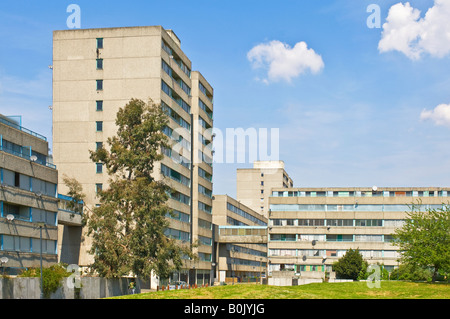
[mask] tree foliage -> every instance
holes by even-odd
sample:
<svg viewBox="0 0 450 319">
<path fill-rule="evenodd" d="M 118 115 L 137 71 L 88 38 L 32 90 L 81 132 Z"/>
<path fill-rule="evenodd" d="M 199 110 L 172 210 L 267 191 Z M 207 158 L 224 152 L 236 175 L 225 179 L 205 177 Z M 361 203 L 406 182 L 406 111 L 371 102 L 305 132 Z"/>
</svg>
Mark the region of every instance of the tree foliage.
<svg viewBox="0 0 450 319">
<path fill-rule="evenodd" d="M 74 178 L 69 177 L 66 175 L 63 176 L 63 181 L 66 186 L 68 189 L 67 195 L 71 197 L 73 199 L 72 200 L 68 202 L 68 207 L 69 209 L 78 213 L 82 213 L 82 207 L 84 206 L 79 203 L 83 202 L 86 196 L 83 192 L 83 189 L 81 184 Z"/>
<path fill-rule="evenodd" d="M 333 269 L 336 273 L 337 278 L 344 279 L 348 279 L 357 280 L 362 279 L 366 277 L 366 271 L 368 264 L 363 258 L 358 249 L 354 250 L 350 248 L 340 259 L 333 264 Z"/>
<path fill-rule="evenodd" d="M 49 266 L 51 267 L 46 267 L 42 269 L 42 273 L 43 289 L 44 298 L 50 298 L 51 294 L 57 291 L 61 286 L 62 282 L 61 282 L 63 278 L 69 277 L 72 274 L 66 270 L 67 264 L 60 263 L 56 264 Z M 29 268 L 23 271 L 18 277 L 40 277 L 40 268 Z"/>
<path fill-rule="evenodd" d="M 151 101 L 147 103 L 134 99 L 118 111 L 116 120 L 117 134 L 106 141 L 110 149 L 103 148 L 91 153 L 91 161 L 104 163 L 110 178 L 108 188 L 99 192 L 100 206 L 93 209 L 87 218 L 88 233 L 92 239 L 91 252 L 94 256 L 93 270 L 105 277 L 118 277 L 131 272 L 140 277 L 148 278 L 153 270 L 160 277 L 167 277 L 176 269 L 181 268 L 183 255 L 192 255 L 189 247 L 183 246 L 173 239 L 166 237 L 164 233 L 169 224 L 165 216 L 171 212 L 166 203 L 171 190 L 164 182 L 153 177 L 155 163 L 163 158 L 160 151 L 162 146 L 168 147 L 168 140 L 162 130 L 169 121 L 162 108 Z"/>
<path fill-rule="evenodd" d="M 428 208 L 424 209 L 420 201 L 418 203 L 411 206 L 411 211 L 407 213 L 407 217 L 404 224 L 401 228 L 397 229 L 394 235 L 395 243 L 399 248 L 402 263 L 420 267 L 424 269 L 432 269 L 433 273 L 432 280 L 435 281 L 439 273 L 447 275 L 450 271 L 450 208 L 447 204 L 441 209 Z"/>
</svg>

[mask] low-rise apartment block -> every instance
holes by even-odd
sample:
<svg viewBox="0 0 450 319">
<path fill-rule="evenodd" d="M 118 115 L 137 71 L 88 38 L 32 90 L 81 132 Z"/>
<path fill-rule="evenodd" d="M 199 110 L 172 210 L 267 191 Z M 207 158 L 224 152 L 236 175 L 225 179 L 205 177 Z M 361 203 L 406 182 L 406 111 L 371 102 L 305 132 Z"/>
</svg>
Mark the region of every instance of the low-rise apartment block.
<svg viewBox="0 0 450 319">
<path fill-rule="evenodd" d="M 268 253 L 269 263 L 268 272 L 283 270 L 293 270 L 298 273 L 311 271 L 326 272 L 331 271 L 332 264 L 345 254 L 348 249 L 359 249 L 363 257 L 371 264 L 383 264 L 386 269 L 391 270 L 398 265 L 399 254 L 393 240 L 392 235 L 398 227 L 402 226 L 411 205 L 421 203 L 422 209 L 431 208 L 441 208 L 450 201 L 450 188 L 426 187 L 375 187 L 371 188 L 283 188 L 273 189 L 270 199 Z"/>
<path fill-rule="evenodd" d="M 41 256 L 43 266 L 46 267 L 57 262 L 58 216 L 58 204 L 57 189 L 58 173 L 55 166 L 49 162 L 48 143 L 45 137 L 22 126 L 21 118 L 16 119 L 0 115 L 0 177 L 1 181 L 0 190 L 0 254 L 2 273 L 14 275 L 29 267 L 39 267 Z"/>
<path fill-rule="evenodd" d="M 217 254 L 215 266 L 216 281 L 232 283 L 239 282 L 259 282 L 262 276 L 265 276 L 267 263 L 267 218 L 227 195 L 214 195 L 213 206 L 213 222 L 218 228 L 218 243 Z"/>
</svg>

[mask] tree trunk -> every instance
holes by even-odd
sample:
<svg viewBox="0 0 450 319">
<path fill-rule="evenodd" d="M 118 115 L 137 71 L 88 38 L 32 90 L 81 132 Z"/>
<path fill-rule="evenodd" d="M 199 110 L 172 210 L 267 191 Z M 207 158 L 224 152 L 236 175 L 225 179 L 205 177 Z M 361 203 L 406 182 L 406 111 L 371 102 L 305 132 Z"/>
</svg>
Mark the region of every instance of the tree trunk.
<svg viewBox="0 0 450 319">
<path fill-rule="evenodd" d="M 432 282 L 434 283 L 436 281 L 438 273 L 438 266 L 437 268 L 435 265 L 434 270 L 432 277 Z"/>
</svg>

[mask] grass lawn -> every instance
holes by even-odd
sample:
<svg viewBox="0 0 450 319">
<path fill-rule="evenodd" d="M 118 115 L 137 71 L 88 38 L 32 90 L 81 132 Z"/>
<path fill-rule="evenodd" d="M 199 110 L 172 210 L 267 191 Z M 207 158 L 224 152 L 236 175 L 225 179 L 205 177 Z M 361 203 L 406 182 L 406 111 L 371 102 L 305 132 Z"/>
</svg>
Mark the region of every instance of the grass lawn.
<svg viewBox="0 0 450 319">
<path fill-rule="evenodd" d="M 450 284 L 438 283 L 439 284 L 406 282 L 396 281 L 381 281 L 381 288 L 369 288 L 365 282 L 321 283 L 314 283 L 298 286 L 287 286 L 283 287 L 251 284 L 240 284 L 202 288 L 165 291 L 161 291 L 116 297 L 111 299 L 450 299 Z"/>
</svg>

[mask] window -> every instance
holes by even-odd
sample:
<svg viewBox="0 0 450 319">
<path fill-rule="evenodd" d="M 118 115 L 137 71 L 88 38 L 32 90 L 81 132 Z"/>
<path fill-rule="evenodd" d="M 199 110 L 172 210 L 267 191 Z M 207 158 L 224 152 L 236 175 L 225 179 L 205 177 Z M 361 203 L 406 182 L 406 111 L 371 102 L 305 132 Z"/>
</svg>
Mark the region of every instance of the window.
<svg viewBox="0 0 450 319">
<path fill-rule="evenodd" d="M 326 235 L 326 241 L 330 241 L 345 242 L 349 242 L 353 241 L 353 235 L 347 235 L 343 234 L 345 235 Z"/>
<path fill-rule="evenodd" d="M 198 237 L 200 244 L 210 246 L 212 245 L 212 239 L 208 237 L 201 236 L 199 235 Z"/>
<path fill-rule="evenodd" d="M 101 163 L 96 163 L 96 173 L 103 173 L 103 164 Z"/>
<path fill-rule="evenodd" d="M 96 188 L 95 190 L 96 192 L 97 195 L 100 191 L 102 191 L 103 184 L 99 183 L 95 186 Z"/>
<path fill-rule="evenodd" d="M 190 215 L 179 211 L 177 210 L 173 210 L 172 212 L 168 212 L 166 215 L 166 217 L 188 223 L 190 222 Z"/>
<path fill-rule="evenodd" d="M 96 131 L 98 132 L 102 132 L 103 130 L 103 122 L 101 121 L 97 121 L 96 124 Z"/>
<path fill-rule="evenodd" d="M 264 181 L 261 181 L 261 186 L 264 186 Z"/>
<path fill-rule="evenodd" d="M 98 59 L 96 61 L 98 71 L 99 70 L 103 70 L 103 59 Z"/>
<path fill-rule="evenodd" d="M 299 219 L 298 222 L 298 226 L 324 226 L 324 220 L 322 219 Z"/>
<path fill-rule="evenodd" d="M 97 38 L 97 49 L 103 49 L 103 38 Z"/>
<path fill-rule="evenodd" d="M 97 101 L 96 102 L 96 111 L 103 111 L 103 101 L 99 101 L 101 100 Z"/>
<path fill-rule="evenodd" d="M 261 194 L 264 194 L 264 190 L 261 190 Z"/>
<path fill-rule="evenodd" d="M 190 197 L 179 192 L 175 191 L 169 193 L 170 198 L 172 199 L 180 202 L 187 205 L 190 205 Z"/>
<path fill-rule="evenodd" d="M 212 223 L 205 220 L 199 218 L 198 221 L 198 226 L 205 229 L 211 230 L 212 228 Z"/>
<path fill-rule="evenodd" d="M 20 187 L 20 174 L 17 172 L 15 172 L 14 186 L 16 187 Z"/>
<path fill-rule="evenodd" d="M 329 226 L 353 226 L 353 219 L 327 219 L 326 223 L 328 227 Z"/>
<path fill-rule="evenodd" d="M 355 241 L 368 242 L 382 242 L 383 240 L 383 235 L 368 235 L 363 234 L 359 235 L 355 235 Z"/>
<path fill-rule="evenodd" d="M 98 150 L 103 148 L 103 142 L 96 142 L 96 148 L 97 152 Z"/>
<path fill-rule="evenodd" d="M 296 241 L 296 235 L 294 234 L 270 234 L 270 240 L 273 241 Z"/>
<path fill-rule="evenodd" d="M 103 80 L 96 80 L 96 87 L 97 91 L 99 91 L 103 90 Z"/>
<path fill-rule="evenodd" d="M 212 191 L 202 185 L 199 184 L 198 187 L 199 194 L 200 193 L 208 197 L 212 198 Z"/>
<path fill-rule="evenodd" d="M 199 176 L 209 181 L 212 181 L 212 175 L 201 168 L 199 166 L 198 170 Z"/>
<path fill-rule="evenodd" d="M 7 203 L 3 203 L 3 217 L 5 217 L 10 214 L 14 216 L 17 219 L 28 221 L 32 221 L 31 220 L 30 208 L 28 207 L 23 206 L 13 205 Z"/>
<path fill-rule="evenodd" d="M 210 214 L 212 213 L 212 207 L 200 201 L 198 203 L 198 208 L 203 211 Z"/>
<path fill-rule="evenodd" d="M 31 252 L 31 238 L 25 237 L 4 235 L 0 237 L 1 240 L 2 238 L 3 246 L 2 250 L 7 251 Z"/>
</svg>

